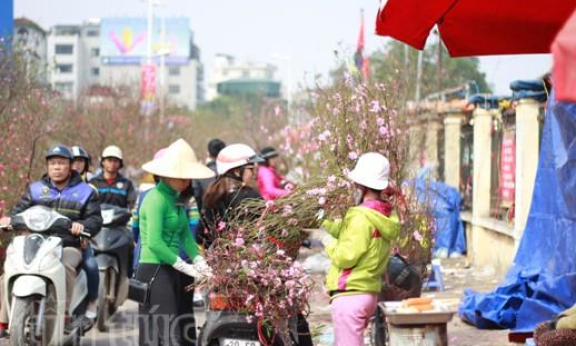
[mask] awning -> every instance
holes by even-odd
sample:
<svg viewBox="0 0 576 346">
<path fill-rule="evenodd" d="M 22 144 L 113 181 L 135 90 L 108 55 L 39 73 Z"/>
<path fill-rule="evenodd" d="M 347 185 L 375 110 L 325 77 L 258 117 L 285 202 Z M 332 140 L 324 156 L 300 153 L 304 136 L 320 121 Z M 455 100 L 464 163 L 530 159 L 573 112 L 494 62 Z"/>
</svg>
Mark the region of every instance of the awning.
<svg viewBox="0 0 576 346">
<path fill-rule="evenodd" d="M 406 43 L 418 49 L 423 49 L 430 32 L 437 24 L 441 38 L 452 57 L 462 56 L 508 54 L 549 53 L 551 45 L 557 33 L 576 7 L 576 0 L 552 0 L 548 1 L 536 0 L 388 0 L 378 13 L 376 25 L 377 35 L 389 36 Z"/>
</svg>

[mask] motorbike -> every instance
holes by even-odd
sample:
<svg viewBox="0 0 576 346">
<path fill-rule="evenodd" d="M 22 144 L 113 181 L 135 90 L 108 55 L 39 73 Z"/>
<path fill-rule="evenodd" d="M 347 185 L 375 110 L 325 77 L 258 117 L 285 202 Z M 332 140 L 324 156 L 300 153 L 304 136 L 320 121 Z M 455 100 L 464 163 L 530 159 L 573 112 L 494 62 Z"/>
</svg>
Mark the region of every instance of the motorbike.
<svg viewBox="0 0 576 346">
<path fill-rule="evenodd" d="M 260 341 L 265 341 L 267 346 L 298 346 L 297 318 L 295 317 L 289 321 L 290 333 L 290 342 L 286 343 L 276 334 L 267 329 L 256 321 L 249 322 L 247 314 L 239 312 L 227 303 L 230 299 L 216 294 L 211 294 L 209 300 L 209 305 L 206 315 L 206 320 L 200 331 L 198 338 L 198 346 L 261 346 L 265 344 Z"/>
<path fill-rule="evenodd" d="M 22 233 L 14 238 L 7 249 L 4 267 L 4 302 L 10 311 L 9 328 L 12 345 L 61 345 L 66 344 L 79 345 L 84 332 L 82 322 L 88 303 L 88 295 L 86 274 L 80 269 L 77 275 L 70 307 L 71 324 L 72 329 L 65 332 L 66 284 L 66 270 L 61 260 L 63 249 L 62 238 L 52 235 L 57 231 L 69 232 L 72 223 L 70 219 L 44 206 L 34 206 L 11 218 L 11 228 Z M 80 237 L 90 238 L 90 233 L 82 232 Z"/>
<path fill-rule="evenodd" d="M 100 279 L 98 298 L 98 307 L 97 326 L 98 330 L 103 332 L 108 330 L 106 323 L 109 317 L 115 313 L 120 306 L 124 303 L 128 296 L 129 280 L 131 274 L 129 271 L 132 265 L 133 247 L 133 238 L 127 226 L 131 216 L 129 209 L 107 204 L 101 204 L 103 222 L 103 226 L 99 233 L 92 239 L 90 243 L 93 250 L 99 267 Z"/>
</svg>

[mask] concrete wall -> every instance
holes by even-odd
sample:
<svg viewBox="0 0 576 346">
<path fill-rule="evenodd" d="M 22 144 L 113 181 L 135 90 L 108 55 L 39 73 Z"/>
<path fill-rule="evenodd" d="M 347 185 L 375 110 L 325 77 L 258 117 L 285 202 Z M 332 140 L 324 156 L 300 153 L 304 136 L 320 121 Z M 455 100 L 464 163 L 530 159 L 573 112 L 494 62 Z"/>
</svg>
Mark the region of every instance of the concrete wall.
<svg viewBox="0 0 576 346">
<path fill-rule="evenodd" d="M 520 100 L 516 109 L 516 177 L 515 220 L 511 224 L 490 217 L 491 197 L 491 167 L 494 163 L 491 151 L 491 141 L 492 121 L 499 116 L 498 110 L 488 110 L 477 108 L 473 114 L 474 138 L 473 211 L 461 213 L 466 227 L 468 254 L 468 261 L 477 266 L 491 266 L 501 275 L 505 274 L 513 261 L 519 242 L 522 237 L 531 203 L 538 160 L 539 126 L 538 122 L 539 104 L 531 100 Z M 460 130 L 466 116 L 461 112 L 456 111 L 443 113 L 445 159 L 445 182 L 458 189 L 460 180 Z M 427 143 L 427 153 L 433 153 L 438 148 L 428 148 L 435 144 L 430 139 Z M 429 135 L 432 130 L 428 128 Z"/>
</svg>

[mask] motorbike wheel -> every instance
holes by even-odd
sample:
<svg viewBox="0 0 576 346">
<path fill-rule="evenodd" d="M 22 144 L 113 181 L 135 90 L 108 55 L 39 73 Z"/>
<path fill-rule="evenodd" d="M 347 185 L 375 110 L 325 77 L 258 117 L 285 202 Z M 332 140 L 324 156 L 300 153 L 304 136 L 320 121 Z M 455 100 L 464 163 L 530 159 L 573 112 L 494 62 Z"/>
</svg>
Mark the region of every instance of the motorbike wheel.
<svg viewBox="0 0 576 346">
<path fill-rule="evenodd" d="M 43 343 L 42 337 L 38 338 L 32 333 L 37 327 L 37 323 L 41 322 L 37 320 L 37 313 L 41 296 L 30 296 L 22 298 L 16 296 L 12 307 L 13 311 L 13 318 L 10 324 L 10 336 L 11 344 L 16 346 L 33 345 L 40 345 L 47 344 L 49 340 L 44 340 L 47 342 Z"/>
<path fill-rule="evenodd" d="M 98 306 L 97 327 L 100 332 L 106 332 L 110 329 L 106 324 L 108 319 L 110 316 L 110 305 L 108 299 L 108 292 L 110 288 L 110 275 L 112 275 L 111 270 L 109 269 L 104 272 L 100 272 L 100 282 L 98 298 Z"/>
<path fill-rule="evenodd" d="M 387 337 L 387 328 L 384 314 L 378 308 L 375 313 L 370 322 L 370 346 L 388 346 Z"/>
</svg>

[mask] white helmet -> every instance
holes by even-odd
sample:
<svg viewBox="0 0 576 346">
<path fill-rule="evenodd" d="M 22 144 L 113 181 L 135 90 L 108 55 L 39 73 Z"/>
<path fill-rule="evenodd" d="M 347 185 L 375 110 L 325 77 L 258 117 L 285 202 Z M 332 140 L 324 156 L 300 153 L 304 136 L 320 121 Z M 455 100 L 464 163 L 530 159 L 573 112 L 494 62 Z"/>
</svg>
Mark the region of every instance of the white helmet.
<svg viewBox="0 0 576 346">
<path fill-rule="evenodd" d="M 251 147 L 245 144 L 232 144 L 221 150 L 216 159 L 217 173 L 221 176 L 232 169 L 244 166 L 249 164 L 265 162 Z"/>
<path fill-rule="evenodd" d="M 357 162 L 356 167 L 347 175 L 351 180 L 363 186 L 376 190 L 385 190 L 389 183 L 389 175 L 390 165 L 388 159 L 384 156 L 378 153 L 372 152 L 361 155 Z"/>
<path fill-rule="evenodd" d="M 102 153 L 101 156 L 102 159 L 109 158 L 109 157 L 116 158 L 120 160 L 123 160 L 123 155 L 121 149 L 116 146 L 112 145 L 105 148 Z"/>
</svg>

